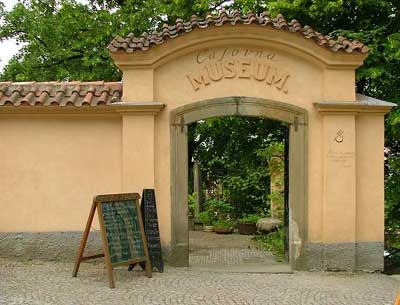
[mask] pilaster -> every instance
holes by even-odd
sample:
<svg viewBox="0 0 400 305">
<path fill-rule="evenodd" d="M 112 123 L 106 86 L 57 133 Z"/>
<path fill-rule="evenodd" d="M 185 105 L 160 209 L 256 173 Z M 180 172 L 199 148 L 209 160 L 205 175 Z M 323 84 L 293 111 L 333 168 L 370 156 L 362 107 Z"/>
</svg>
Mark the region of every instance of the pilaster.
<svg viewBox="0 0 400 305">
<path fill-rule="evenodd" d="M 142 103 L 123 102 L 113 106 L 122 117 L 122 159 L 122 169 L 121 173 L 122 189 L 125 193 L 134 191 L 140 193 L 145 188 L 154 188 L 155 182 L 155 117 L 164 105 L 156 102 Z"/>
<path fill-rule="evenodd" d="M 324 115 L 323 120 L 323 167 L 324 171 L 323 182 L 323 242 L 325 246 L 324 260 L 326 265 L 326 269 L 334 270 L 337 269 L 343 269 L 344 265 L 348 269 L 354 269 L 355 260 L 356 222 L 356 145 L 355 122 L 355 115 L 350 113 L 338 115 Z M 330 243 L 333 247 L 327 247 Z M 340 249 L 340 253 L 336 252 Z"/>
</svg>

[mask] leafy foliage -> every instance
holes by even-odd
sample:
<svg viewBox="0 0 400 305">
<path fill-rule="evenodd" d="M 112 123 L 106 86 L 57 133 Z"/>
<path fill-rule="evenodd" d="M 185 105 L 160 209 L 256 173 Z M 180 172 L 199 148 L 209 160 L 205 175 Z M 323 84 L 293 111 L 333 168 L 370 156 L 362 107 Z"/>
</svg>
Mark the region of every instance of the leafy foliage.
<svg viewBox="0 0 400 305">
<path fill-rule="evenodd" d="M 271 251 L 275 256 L 278 260 L 283 260 L 285 255 L 284 242 L 284 236 L 285 232 L 283 228 L 280 228 L 276 231 L 271 233 L 265 234 L 255 235 L 253 239 L 257 242 L 257 246 L 259 249 Z"/>
<path fill-rule="evenodd" d="M 196 199 L 196 194 L 194 191 L 193 193 L 188 195 L 188 211 L 189 217 L 193 217 L 195 213 Z"/>
<path fill-rule="evenodd" d="M 214 228 L 218 229 L 219 228 L 233 228 L 234 224 L 235 223 L 231 220 L 223 219 L 219 220 L 218 220 L 213 223 Z"/>
<path fill-rule="evenodd" d="M 244 224 L 256 224 L 260 218 L 260 216 L 256 214 L 252 214 L 248 215 L 240 219 L 239 218 L 239 223 Z"/>
<path fill-rule="evenodd" d="M 269 144 L 285 139 L 287 128 L 279 122 L 265 119 L 246 117 L 217 117 L 198 122 L 189 128 L 189 154 L 191 163 L 195 160 L 200 161 L 206 190 L 210 190 L 209 197 L 218 197 L 232 205 L 234 218 L 240 218 L 245 214 L 264 213 L 268 211 L 269 180 L 267 152 Z M 262 149 L 266 152 L 261 153 Z"/>
<path fill-rule="evenodd" d="M 400 241 L 398 238 L 398 232 L 400 232 L 400 164 L 400 154 L 392 154 L 387 157 L 386 173 L 385 184 L 385 193 L 386 206 L 385 208 L 386 244 L 387 248 L 394 247 L 400 248 Z"/>
<path fill-rule="evenodd" d="M 204 211 L 199 213 L 199 221 L 200 221 L 205 225 L 212 225 L 212 223 L 216 221 L 214 215 L 210 215 L 209 211 Z"/>
<path fill-rule="evenodd" d="M 209 225 L 213 224 L 214 222 L 221 221 L 230 220 L 231 218 L 231 213 L 233 209 L 231 205 L 228 203 L 224 201 L 214 198 L 207 200 L 204 205 L 203 212 L 199 213 L 199 220 L 204 223 L 204 224 Z"/>
</svg>

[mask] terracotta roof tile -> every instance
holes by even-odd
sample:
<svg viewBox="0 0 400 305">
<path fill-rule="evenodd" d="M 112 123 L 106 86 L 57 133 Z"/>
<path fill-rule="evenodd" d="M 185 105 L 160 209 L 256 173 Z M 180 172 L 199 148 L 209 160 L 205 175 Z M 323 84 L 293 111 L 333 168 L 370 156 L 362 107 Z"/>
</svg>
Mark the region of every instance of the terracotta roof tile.
<svg viewBox="0 0 400 305">
<path fill-rule="evenodd" d="M 247 15 L 242 15 L 238 12 L 233 12 L 231 15 L 222 9 L 217 15 L 208 15 L 204 18 L 193 15 L 190 20 L 185 22 L 181 19 L 177 19 L 175 25 L 171 25 L 164 24 L 159 32 L 145 33 L 138 37 L 136 37 L 131 33 L 124 38 L 119 36 L 113 39 L 108 48 L 110 52 L 124 51 L 130 53 L 137 51 L 147 51 L 150 47 L 162 44 L 167 39 L 172 39 L 177 37 L 182 33 L 187 33 L 196 28 L 203 29 L 213 26 L 217 26 L 243 24 L 256 24 L 260 26 L 268 26 L 280 30 L 284 30 L 293 33 L 298 33 L 302 35 L 307 39 L 311 39 L 319 45 L 327 48 L 333 51 L 343 51 L 347 53 L 351 53 L 355 52 L 362 53 L 367 53 L 370 49 L 361 42 L 354 40 L 350 40 L 341 36 L 336 39 L 331 38 L 316 31 L 309 26 L 303 26 L 296 20 L 288 21 L 279 13 L 276 18 L 270 18 L 269 14 L 265 12 L 261 14 L 248 13 Z"/>
<path fill-rule="evenodd" d="M 22 105 L 33 106 L 37 105 L 46 106 L 73 106 L 80 107 L 86 105 L 92 106 L 107 105 L 121 101 L 122 91 L 122 82 L 81 82 L 77 81 L 75 82 L 25 82 L 21 83 L 5 82 L 0 82 L 0 106 L 9 105 L 18 106 Z"/>
</svg>

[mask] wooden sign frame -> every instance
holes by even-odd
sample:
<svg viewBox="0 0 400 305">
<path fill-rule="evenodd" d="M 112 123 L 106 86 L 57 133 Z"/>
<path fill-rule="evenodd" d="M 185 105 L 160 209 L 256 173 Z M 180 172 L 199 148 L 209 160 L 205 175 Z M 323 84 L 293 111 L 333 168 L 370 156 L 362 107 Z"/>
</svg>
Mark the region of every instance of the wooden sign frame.
<svg viewBox="0 0 400 305">
<path fill-rule="evenodd" d="M 400 305 L 400 291 L 397 295 L 394 305 Z"/>
<path fill-rule="evenodd" d="M 115 288 L 115 284 L 113 272 L 113 266 L 129 265 L 142 262 L 145 262 L 145 272 L 148 278 L 152 277 L 152 271 L 144 228 L 142 219 L 141 210 L 139 203 L 140 195 L 136 193 L 126 193 L 124 194 L 119 194 L 99 195 L 94 198 L 86 225 L 77 255 L 72 277 L 76 277 L 81 263 L 83 261 L 97 258 L 104 257 L 108 273 L 109 285 L 110 288 Z M 109 250 L 109 246 L 106 233 L 106 229 L 103 216 L 103 208 L 102 206 L 104 203 L 117 202 L 120 201 L 133 201 L 134 203 L 140 228 L 140 232 L 143 243 L 144 257 L 133 259 L 127 261 L 112 263 Z M 101 232 L 103 248 L 103 253 L 89 256 L 83 256 L 90 230 L 96 211 L 97 208 Z"/>
</svg>

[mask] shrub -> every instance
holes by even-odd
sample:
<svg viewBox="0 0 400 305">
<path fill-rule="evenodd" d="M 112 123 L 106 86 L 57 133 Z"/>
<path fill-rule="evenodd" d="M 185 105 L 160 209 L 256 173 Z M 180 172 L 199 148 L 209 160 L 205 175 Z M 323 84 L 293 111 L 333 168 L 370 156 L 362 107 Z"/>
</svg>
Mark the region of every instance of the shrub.
<svg viewBox="0 0 400 305">
<path fill-rule="evenodd" d="M 205 225 L 212 225 L 212 224 L 214 220 L 210 215 L 208 211 L 204 211 L 200 213 L 199 212 L 199 217 L 198 217 L 201 222 Z"/>
<path fill-rule="evenodd" d="M 229 228 L 233 227 L 233 221 L 229 220 L 218 220 L 214 222 L 213 225 L 216 228 Z"/>
<path fill-rule="evenodd" d="M 239 218 L 239 223 L 244 224 L 256 224 L 260 218 L 257 214 L 251 214 L 249 215 L 248 215 L 240 219 Z"/>
<path fill-rule="evenodd" d="M 257 248 L 270 251 L 274 254 L 279 261 L 283 261 L 284 259 L 285 254 L 284 245 L 284 236 L 285 236 L 284 232 L 285 232 L 283 228 L 279 228 L 277 231 L 267 234 L 256 235 L 253 239 L 257 242 Z"/>
<path fill-rule="evenodd" d="M 215 218 L 215 220 L 225 220 L 230 219 L 231 211 L 232 213 L 233 208 L 230 204 L 222 200 L 216 199 L 215 198 L 207 201 L 205 207 L 206 205 L 206 210 L 210 216 L 211 218 Z"/>
<path fill-rule="evenodd" d="M 193 217 L 195 213 L 195 204 L 196 194 L 194 191 L 193 194 L 189 194 L 188 197 L 188 211 L 189 217 Z"/>
</svg>

